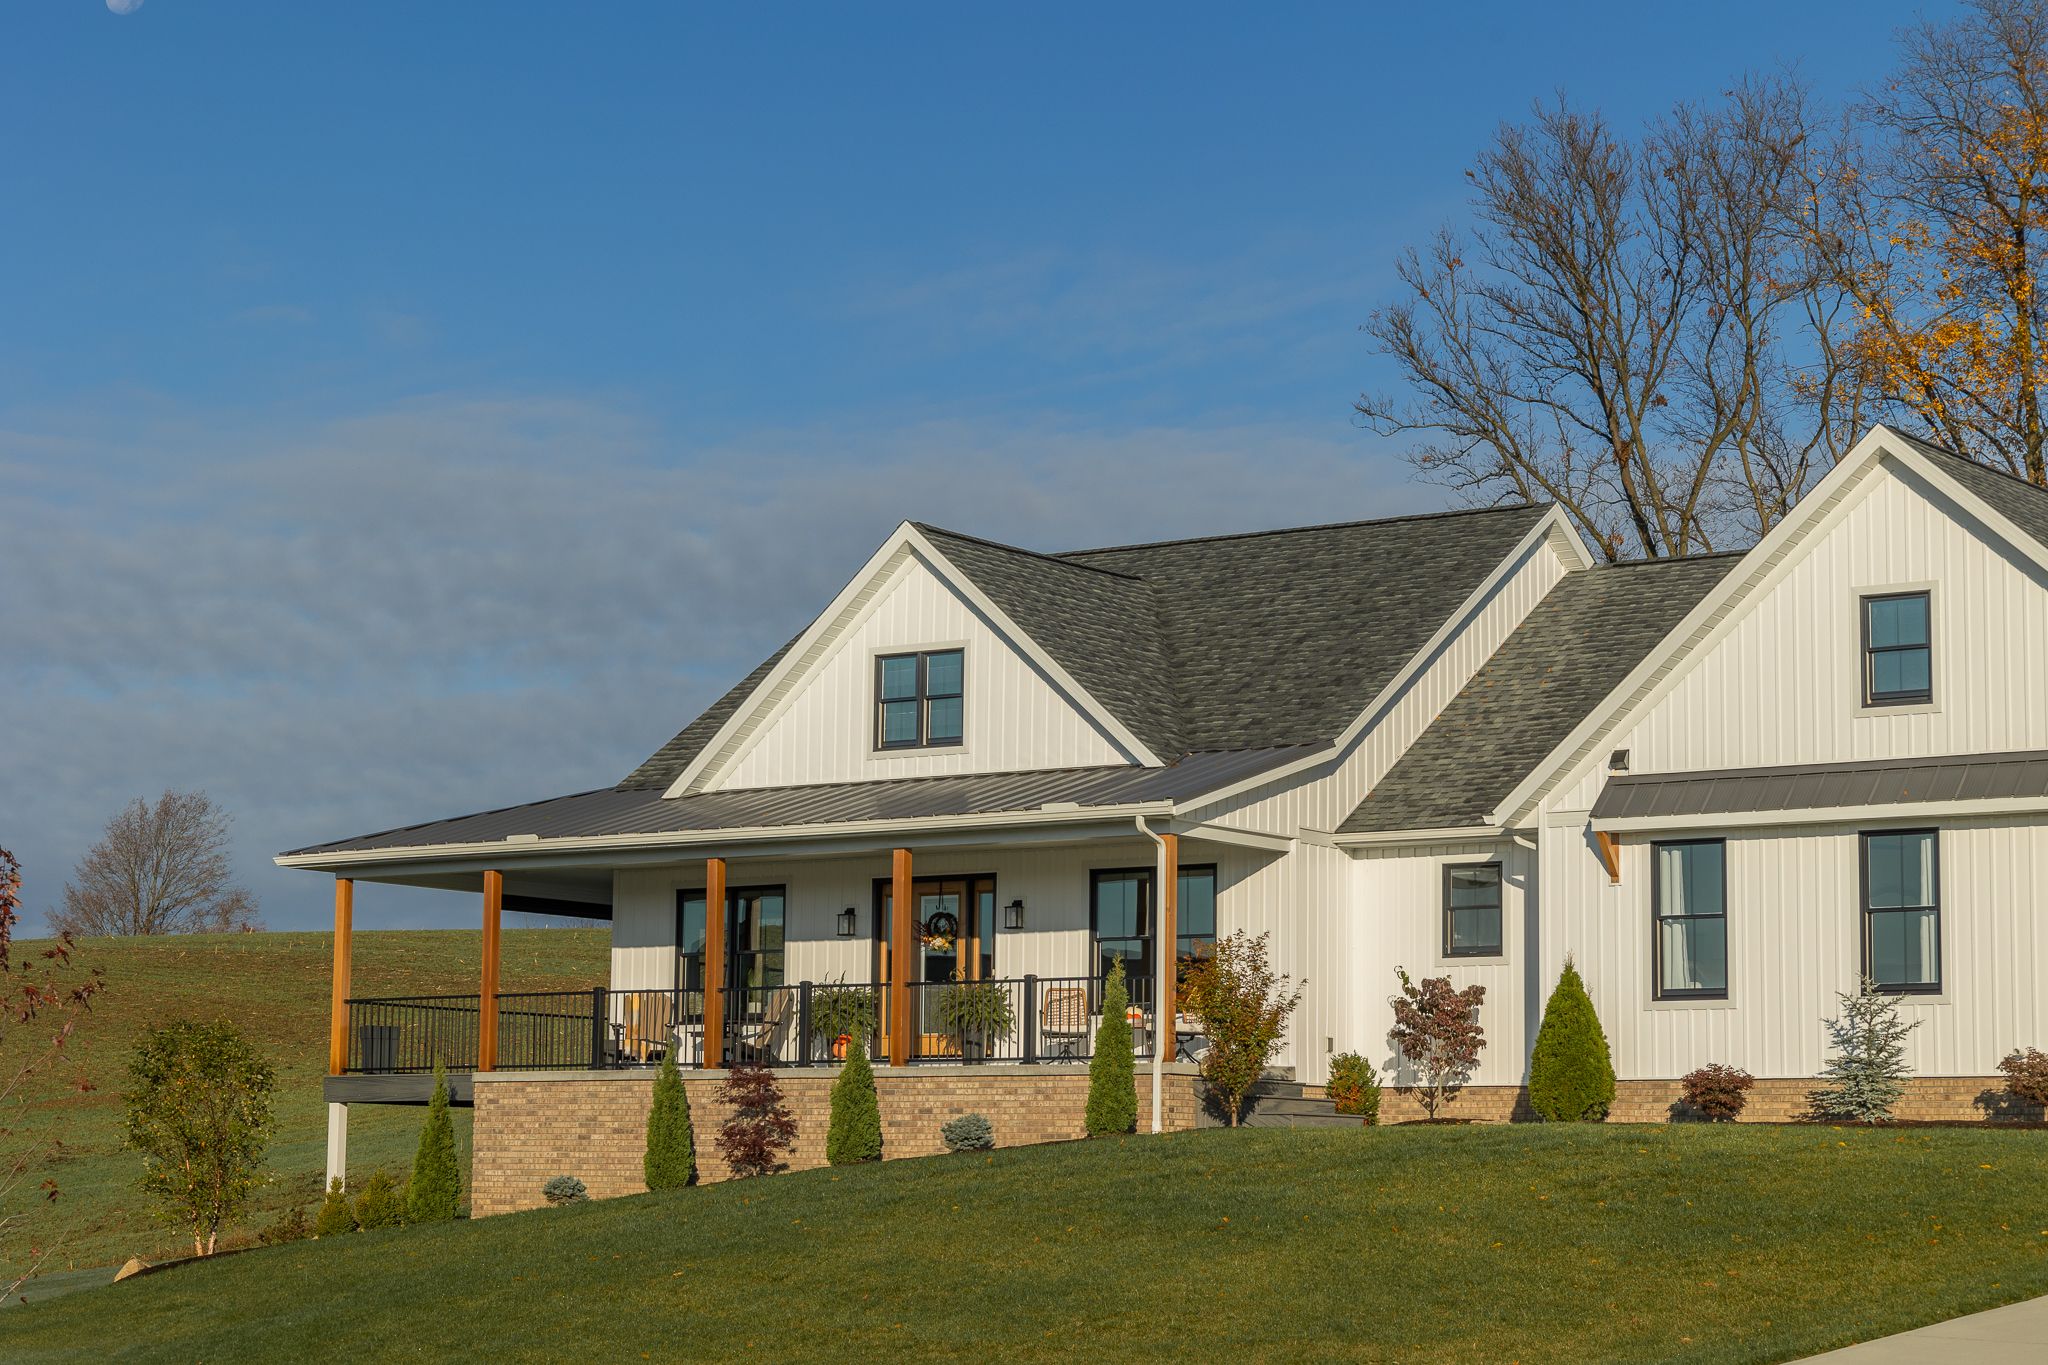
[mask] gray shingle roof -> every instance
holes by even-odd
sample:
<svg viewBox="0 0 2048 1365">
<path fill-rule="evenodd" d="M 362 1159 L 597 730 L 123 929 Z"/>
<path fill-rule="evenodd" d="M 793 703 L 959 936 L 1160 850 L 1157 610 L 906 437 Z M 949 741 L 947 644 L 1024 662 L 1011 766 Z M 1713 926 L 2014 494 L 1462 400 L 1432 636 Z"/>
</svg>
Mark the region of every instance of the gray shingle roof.
<svg viewBox="0 0 2048 1365">
<path fill-rule="evenodd" d="M 1927 441 L 1902 433 L 1894 432 L 1919 451 L 1934 458 L 1946 472 L 2002 513 L 2044 547 L 2048 549 L 2048 492 L 2010 473 L 1987 466 Z"/>
<path fill-rule="evenodd" d="M 668 800 L 659 788 L 608 788 L 301 848 L 285 856 L 503 841 L 513 836 L 556 838 L 665 833 L 1036 811 L 1051 803 L 1072 803 L 1081 809 L 1183 799 L 1259 774 L 1315 751 L 1316 745 L 1264 750 L 1193 755 L 1168 768 L 1098 767 L 1014 773 L 960 775 L 697 793 Z"/>
<path fill-rule="evenodd" d="M 1908 803 L 2048 797 L 2048 751 L 2015 752 L 1766 767 L 1678 773 L 1618 775 L 1608 780 L 1590 815 L 1597 821 L 1772 811 L 1832 809 Z"/>
<path fill-rule="evenodd" d="M 1736 554 L 1590 568 L 1565 576 L 1523 621 L 1339 828 L 1345 834 L 1484 825 L 1499 802 L 1562 740 L 1740 560 Z"/>
<path fill-rule="evenodd" d="M 1327 741 L 1337 736 L 1539 521 L 1547 507 L 1515 506 L 1043 555 L 923 525 L 919 529 L 1099 701 L 1167 762 L 1195 752 L 1265 748 Z M 787 650 L 787 645 L 622 781 L 623 790 L 670 785 Z"/>
<path fill-rule="evenodd" d="M 1181 741 L 1175 669 L 1161 639 L 1161 605 L 1153 586 L 1141 578 L 1064 558 L 1039 554 L 920 524 L 919 529 L 949 559 L 1146 746 L 1168 761 L 1188 750 Z"/>
</svg>

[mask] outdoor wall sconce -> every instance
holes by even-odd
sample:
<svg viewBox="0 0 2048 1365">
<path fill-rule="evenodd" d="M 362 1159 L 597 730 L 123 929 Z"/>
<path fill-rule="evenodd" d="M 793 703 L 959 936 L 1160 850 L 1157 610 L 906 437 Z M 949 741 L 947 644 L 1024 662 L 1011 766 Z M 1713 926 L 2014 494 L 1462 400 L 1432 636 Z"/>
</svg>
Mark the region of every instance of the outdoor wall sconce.
<svg viewBox="0 0 2048 1365">
<path fill-rule="evenodd" d="M 1024 902 L 1020 899 L 1015 899 L 1004 908 L 1003 928 L 1010 931 L 1020 930 L 1023 926 Z"/>
<path fill-rule="evenodd" d="M 836 916 L 837 922 L 837 932 L 840 937 L 853 937 L 856 931 L 857 920 L 855 908 L 849 906 L 843 910 Z"/>
</svg>

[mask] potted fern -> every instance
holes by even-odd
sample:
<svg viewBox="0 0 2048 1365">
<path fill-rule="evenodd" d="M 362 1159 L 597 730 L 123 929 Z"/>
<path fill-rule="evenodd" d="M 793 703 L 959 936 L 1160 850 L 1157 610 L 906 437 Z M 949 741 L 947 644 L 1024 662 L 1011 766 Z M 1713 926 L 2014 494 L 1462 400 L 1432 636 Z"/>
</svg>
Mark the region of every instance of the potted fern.
<svg viewBox="0 0 2048 1365">
<path fill-rule="evenodd" d="M 959 1040 L 963 1062 L 984 1060 L 991 1044 L 1009 1035 L 1015 1027 L 1015 1017 L 1008 990 L 998 982 L 963 980 L 956 974 L 952 982 L 938 992 L 936 1004 L 939 1022 L 946 1032 Z"/>
<path fill-rule="evenodd" d="M 812 1028 L 819 1037 L 830 1040 L 831 1055 L 836 1060 L 844 1060 L 853 1039 L 872 1032 L 876 1015 L 875 993 L 871 987 L 847 985 L 842 981 L 821 983 L 815 991 L 812 1002 Z"/>
</svg>

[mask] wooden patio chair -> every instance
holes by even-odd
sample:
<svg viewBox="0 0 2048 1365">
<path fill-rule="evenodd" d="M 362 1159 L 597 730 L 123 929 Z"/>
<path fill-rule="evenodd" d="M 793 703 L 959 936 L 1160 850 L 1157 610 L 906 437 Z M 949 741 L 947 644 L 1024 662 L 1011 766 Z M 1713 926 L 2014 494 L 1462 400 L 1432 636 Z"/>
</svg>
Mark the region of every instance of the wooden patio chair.
<svg viewBox="0 0 2048 1365">
<path fill-rule="evenodd" d="M 1090 1015 L 1087 989 L 1083 987 L 1054 987 L 1046 990 L 1041 1003 L 1040 1034 L 1049 1051 L 1069 1059 L 1077 1059 L 1082 1044 L 1087 1039 Z"/>
<path fill-rule="evenodd" d="M 786 987 L 771 993 L 761 1015 L 756 1018 L 740 1020 L 734 1036 L 737 1056 L 743 1061 L 763 1063 L 773 1060 L 782 1034 L 789 1024 L 794 992 Z"/>
<path fill-rule="evenodd" d="M 660 1061 L 671 1044 L 673 997 L 666 993 L 648 992 L 630 997 L 623 1022 L 623 1035 L 616 1046 L 619 1062 L 651 1063 Z"/>
</svg>

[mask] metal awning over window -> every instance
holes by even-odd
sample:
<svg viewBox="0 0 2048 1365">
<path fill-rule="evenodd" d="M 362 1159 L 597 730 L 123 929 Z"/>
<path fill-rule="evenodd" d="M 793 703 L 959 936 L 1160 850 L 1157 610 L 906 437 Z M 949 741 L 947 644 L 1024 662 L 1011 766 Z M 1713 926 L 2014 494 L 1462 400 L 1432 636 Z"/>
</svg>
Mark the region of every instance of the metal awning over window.
<svg viewBox="0 0 2048 1365">
<path fill-rule="evenodd" d="M 2006 804 L 2019 809 L 2048 800 L 2048 751 L 2023 752 L 1766 767 L 1682 773 L 1616 775 L 1610 779 L 1592 809 L 1592 822 L 1599 829 L 1643 828 L 1713 817 L 1750 817 L 1946 805 L 1992 809 Z"/>
</svg>

